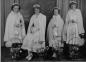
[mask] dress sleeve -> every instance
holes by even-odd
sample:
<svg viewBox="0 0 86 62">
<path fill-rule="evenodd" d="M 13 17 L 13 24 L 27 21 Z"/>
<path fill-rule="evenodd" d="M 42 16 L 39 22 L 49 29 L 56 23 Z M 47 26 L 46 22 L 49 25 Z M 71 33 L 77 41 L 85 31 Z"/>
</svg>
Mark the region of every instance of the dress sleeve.
<svg viewBox="0 0 86 62">
<path fill-rule="evenodd" d="M 54 26 L 53 22 L 53 18 L 52 18 L 49 23 L 48 26 L 47 34 L 48 34 L 49 43 L 51 43 L 51 42 L 53 38 L 53 26 Z"/>
<path fill-rule="evenodd" d="M 63 30 L 62 37 L 63 35 L 63 40 L 66 41 L 67 31 L 68 24 L 69 20 L 69 10 L 68 13 L 67 13 L 65 22 L 63 26 Z"/>
<path fill-rule="evenodd" d="M 32 16 L 30 20 L 27 33 L 30 33 L 31 31 L 31 26 L 33 25 L 34 21 L 34 16 Z"/>
<path fill-rule="evenodd" d="M 40 32 L 41 36 L 40 39 L 44 41 L 45 41 L 45 36 L 46 24 L 46 16 L 41 17 L 42 19 L 41 18 L 42 23 L 41 21 Z"/>
<path fill-rule="evenodd" d="M 77 17 L 78 21 L 77 19 L 78 23 L 78 28 L 79 34 L 85 33 L 85 31 L 83 25 L 83 21 L 82 14 L 80 10 L 78 10 L 77 14 L 78 12 L 78 19 Z"/>
<path fill-rule="evenodd" d="M 22 15 L 21 14 L 21 19 L 20 24 L 21 22 L 24 27 L 24 19 Z"/>
<path fill-rule="evenodd" d="M 26 34 L 25 28 L 24 19 L 22 15 L 21 16 L 20 20 L 21 18 L 20 22 L 22 25 L 22 38 L 24 38 Z"/>
<path fill-rule="evenodd" d="M 10 27 L 9 23 L 11 22 L 11 17 L 10 13 L 7 17 L 5 27 L 4 39 L 4 40 L 6 43 L 9 39 L 9 25 Z"/>
</svg>

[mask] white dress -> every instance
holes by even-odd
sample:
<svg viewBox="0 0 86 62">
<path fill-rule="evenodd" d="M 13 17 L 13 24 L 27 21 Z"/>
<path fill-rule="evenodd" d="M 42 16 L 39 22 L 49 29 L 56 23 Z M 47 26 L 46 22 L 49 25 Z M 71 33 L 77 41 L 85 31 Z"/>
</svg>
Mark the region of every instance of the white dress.
<svg viewBox="0 0 86 62">
<path fill-rule="evenodd" d="M 24 40 L 23 43 L 22 47 L 23 49 L 27 49 L 28 51 L 32 51 L 36 52 L 38 48 L 39 50 L 42 46 L 44 49 L 45 45 L 45 35 L 46 21 L 46 16 L 41 13 L 38 15 L 38 16 L 34 14 L 31 18 L 28 29 L 27 35 Z M 41 45 L 40 42 L 41 42 L 43 41 L 43 42 Z"/>
<path fill-rule="evenodd" d="M 48 36 L 49 42 L 49 46 L 56 48 L 57 47 L 63 47 L 62 38 L 62 34 L 64 22 L 62 18 L 61 19 L 60 15 L 55 16 L 55 14 L 49 23 L 48 28 Z"/>
<path fill-rule="evenodd" d="M 84 40 L 80 38 L 79 34 L 85 33 L 83 25 L 83 21 L 81 13 L 82 12 L 78 9 L 74 10 L 76 11 L 72 10 L 69 10 L 66 18 L 66 23 L 65 28 L 66 26 L 65 30 L 66 28 L 65 32 L 66 30 L 65 34 L 66 32 L 66 43 L 68 44 L 79 45 L 83 45 L 84 41 Z"/>
<path fill-rule="evenodd" d="M 20 12 L 16 13 L 16 14 L 12 11 L 11 11 L 7 18 L 6 23 L 5 32 L 4 36 L 4 40 L 6 43 L 6 47 L 11 47 L 12 43 L 16 43 L 17 42 L 13 40 L 12 42 L 13 37 L 14 38 L 23 39 L 25 36 L 25 30 L 23 17 Z M 21 25 L 23 26 L 20 26 Z"/>
</svg>

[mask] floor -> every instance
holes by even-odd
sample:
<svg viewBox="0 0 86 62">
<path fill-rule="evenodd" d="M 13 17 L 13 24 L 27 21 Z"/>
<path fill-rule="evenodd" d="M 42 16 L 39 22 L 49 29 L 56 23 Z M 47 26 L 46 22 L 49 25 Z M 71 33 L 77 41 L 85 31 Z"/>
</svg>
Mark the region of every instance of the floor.
<svg viewBox="0 0 86 62">
<path fill-rule="evenodd" d="M 1 62 L 27 62 L 29 61 L 25 59 L 23 60 L 15 61 L 17 60 L 12 60 L 9 53 L 9 49 L 5 47 L 2 47 L 1 50 Z M 39 57 L 40 58 L 35 58 L 32 60 L 30 61 L 32 62 L 36 62 L 34 61 L 38 62 L 41 61 L 39 62 L 43 61 L 41 62 L 46 61 L 55 61 L 60 62 L 58 61 L 60 60 L 56 60 L 52 58 L 51 60 L 44 60 L 43 58 Z M 74 60 L 77 61 L 86 61 L 86 58 L 85 57 L 80 59 Z M 60 61 L 65 61 L 65 62 L 69 60 L 63 59 L 61 60 Z M 71 61 L 71 60 L 70 59 L 70 61 Z"/>
</svg>

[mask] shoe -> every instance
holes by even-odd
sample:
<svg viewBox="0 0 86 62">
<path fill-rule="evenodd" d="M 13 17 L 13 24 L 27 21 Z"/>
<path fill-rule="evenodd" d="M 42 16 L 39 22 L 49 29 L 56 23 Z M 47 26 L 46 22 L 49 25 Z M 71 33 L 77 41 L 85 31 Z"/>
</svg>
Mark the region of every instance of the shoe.
<svg viewBox="0 0 86 62">
<path fill-rule="evenodd" d="M 32 58 L 33 56 L 33 55 L 31 52 L 26 58 L 29 62 Z"/>
</svg>

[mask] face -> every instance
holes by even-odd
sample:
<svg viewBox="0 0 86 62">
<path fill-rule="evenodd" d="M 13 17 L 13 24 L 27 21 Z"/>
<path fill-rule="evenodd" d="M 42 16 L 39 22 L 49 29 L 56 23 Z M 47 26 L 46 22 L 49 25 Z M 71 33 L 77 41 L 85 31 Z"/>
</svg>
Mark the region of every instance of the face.
<svg viewBox="0 0 86 62">
<path fill-rule="evenodd" d="M 58 15 L 58 9 L 54 9 L 54 15 Z"/>
<path fill-rule="evenodd" d="M 19 6 L 14 6 L 13 10 L 16 14 L 19 10 Z"/>
<path fill-rule="evenodd" d="M 76 9 L 76 4 L 74 4 L 70 7 L 72 7 L 72 9 Z"/>
<path fill-rule="evenodd" d="M 39 14 L 40 10 L 37 8 L 34 9 L 35 13 L 35 14 Z"/>
</svg>

